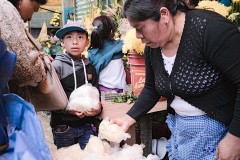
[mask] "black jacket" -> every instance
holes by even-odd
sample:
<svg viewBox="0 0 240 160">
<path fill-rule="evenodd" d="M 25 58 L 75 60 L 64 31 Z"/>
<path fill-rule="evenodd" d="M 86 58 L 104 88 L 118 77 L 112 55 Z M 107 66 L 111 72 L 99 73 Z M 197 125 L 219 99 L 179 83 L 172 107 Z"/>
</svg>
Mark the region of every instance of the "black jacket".
<svg viewBox="0 0 240 160">
<path fill-rule="evenodd" d="M 62 53 L 57 55 L 52 63 L 60 79 L 60 81 L 66 94 L 68 98 L 74 89 L 75 85 L 74 80 L 73 70 L 73 66 L 70 55 Z M 72 127 L 74 127 L 88 123 L 90 123 L 94 121 L 94 117 L 89 117 L 81 118 L 81 119 L 74 115 L 59 111 L 52 111 L 51 120 L 50 124 L 53 128 L 56 125 L 68 125 Z M 94 86 L 98 88 L 98 77 L 95 69 L 88 59 L 84 59 L 84 63 L 85 63 L 88 80 L 88 83 L 90 83 Z M 85 84 L 84 70 L 83 67 L 81 60 L 74 60 L 76 75 L 77 83 L 77 87 L 79 87 Z"/>
<path fill-rule="evenodd" d="M 160 48 L 154 49 L 147 47 L 145 49 L 146 79 L 145 85 L 143 90 L 133 107 L 127 114 L 133 118 L 137 119 L 142 115 L 148 112 L 155 104 L 158 100 L 160 96 L 164 96 L 168 98 L 168 107 L 169 107 L 175 95 L 180 97 L 192 105 L 206 112 L 208 116 L 224 124 L 229 127 L 229 132 L 234 135 L 240 137 L 240 51 L 240 34 L 237 27 L 227 19 L 217 14 L 217 13 L 205 10 L 193 10 L 187 12 L 184 28 L 174 65 L 170 77 L 165 70 Z"/>
</svg>

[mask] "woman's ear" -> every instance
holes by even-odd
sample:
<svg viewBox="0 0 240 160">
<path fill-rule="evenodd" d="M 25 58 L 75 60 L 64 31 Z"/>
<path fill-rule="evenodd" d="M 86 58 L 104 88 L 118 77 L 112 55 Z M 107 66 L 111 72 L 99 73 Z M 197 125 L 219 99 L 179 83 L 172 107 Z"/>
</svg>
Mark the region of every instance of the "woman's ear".
<svg viewBox="0 0 240 160">
<path fill-rule="evenodd" d="M 169 20 L 170 13 L 168 9 L 165 7 L 161 7 L 160 10 L 160 18 L 161 16 L 160 20 L 166 25 L 168 24 Z"/>
</svg>

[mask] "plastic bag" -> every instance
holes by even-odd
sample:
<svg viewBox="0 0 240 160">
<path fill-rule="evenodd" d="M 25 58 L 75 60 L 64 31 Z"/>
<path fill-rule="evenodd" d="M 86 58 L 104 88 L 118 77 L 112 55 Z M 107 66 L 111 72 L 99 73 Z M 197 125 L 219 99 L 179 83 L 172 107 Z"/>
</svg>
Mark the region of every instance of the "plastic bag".
<svg viewBox="0 0 240 160">
<path fill-rule="evenodd" d="M 99 92 L 97 88 L 93 86 L 91 85 L 93 84 L 88 83 L 83 85 L 72 92 L 69 98 L 68 108 L 66 109 L 73 109 L 82 112 L 88 109 L 94 108 L 92 109 L 98 109 L 99 107 Z"/>
<path fill-rule="evenodd" d="M 99 99 L 99 92 L 97 88 L 93 86 L 91 85 L 93 84 L 88 83 L 86 68 L 84 61 L 81 59 L 83 65 L 85 81 L 85 84 L 77 88 L 76 89 L 77 84 L 75 66 L 74 61 L 71 59 L 73 66 L 73 70 L 75 86 L 75 90 L 71 93 L 67 107 L 67 110 L 72 109 L 76 110 L 77 111 L 82 112 L 86 110 L 93 109 L 97 110 L 100 106 L 99 105 L 100 100 Z"/>
<path fill-rule="evenodd" d="M 2 103 L 2 94 L 7 93 L 8 93 L 8 91 L 7 84 L 14 69 L 15 64 L 16 60 L 16 54 L 11 52 L 7 51 L 7 47 L 4 41 L 0 38 L 0 79 L 0 154 L 4 152 L 8 146 L 9 141 L 7 133 L 7 128 L 8 124 L 4 107 Z"/>
<path fill-rule="evenodd" d="M 8 127 L 9 145 L 5 152 L 0 157 L 0 159 L 15 160 L 51 160 L 52 158 L 48 147 L 45 140 L 44 135 L 42 128 L 41 123 L 34 109 L 33 105 L 16 95 L 12 94 L 6 94 L 2 96 L 2 102 L 5 109 L 7 115 L 7 119 L 9 124 Z"/>
</svg>

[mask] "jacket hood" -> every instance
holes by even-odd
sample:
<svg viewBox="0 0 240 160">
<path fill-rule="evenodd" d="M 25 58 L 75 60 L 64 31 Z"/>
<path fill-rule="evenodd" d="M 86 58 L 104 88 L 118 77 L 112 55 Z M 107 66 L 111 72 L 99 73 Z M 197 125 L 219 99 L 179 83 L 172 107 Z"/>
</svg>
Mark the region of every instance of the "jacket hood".
<svg viewBox="0 0 240 160">
<path fill-rule="evenodd" d="M 71 59 L 73 59 L 75 62 L 81 62 L 81 59 L 77 59 L 77 60 L 72 58 L 68 53 L 66 53 L 62 52 L 62 53 L 57 54 L 55 58 L 55 60 L 58 60 L 66 63 L 70 65 L 72 65 L 72 63 Z M 86 58 L 82 59 L 84 60 L 85 65 L 87 65 L 91 62 Z M 75 63 L 77 64 L 79 63 Z"/>
</svg>

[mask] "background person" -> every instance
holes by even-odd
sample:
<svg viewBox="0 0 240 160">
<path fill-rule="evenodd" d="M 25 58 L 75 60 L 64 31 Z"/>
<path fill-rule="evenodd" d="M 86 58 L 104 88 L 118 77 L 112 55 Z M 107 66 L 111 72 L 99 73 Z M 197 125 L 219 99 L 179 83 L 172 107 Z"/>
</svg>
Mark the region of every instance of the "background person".
<svg viewBox="0 0 240 160">
<path fill-rule="evenodd" d="M 114 40 L 114 33 L 117 31 L 113 22 L 109 17 L 105 16 L 99 16 L 94 19 L 92 23 L 93 27 L 93 30 L 91 36 L 91 41 L 90 46 L 88 52 L 88 57 L 91 62 L 95 67 L 98 75 L 99 75 L 99 87 L 100 91 L 105 92 L 114 90 L 115 91 L 119 93 L 123 92 L 124 87 L 126 84 L 126 75 L 122 58 L 123 56 L 122 50 L 123 42 L 120 40 Z"/>
<path fill-rule="evenodd" d="M 145 85 L 140 95 L 134 105 L 122 119 L 112 119 L 111 121 L 121 126 L 126 130 L 151 109 L 157 102 L 161 96 L 167 97 L 169 114 L 167 118 L 167 124 L 171 131 L 172 135 L 168 141 L 167 148 L 169 159 L 175 159 L 180 160 L 187 159 L 191 160 L 202 159 L 206 159 L 233 160 L 240 159 L 240 132 L 239 128 L 240 118 L 240 76 L 239 72 L 240 64 L 240 45 L 239 47 L 240 35 L 237 26 L 222 16 L 214 12 L 206 10 L 189 10 L 183 2 L 179 0 L 126 0 L 124 6 L 124 13 L 132 26 L 136 29 L 136 37 L 142 40 L 146 45 L 144 56 L 146 67 L 146 80 Z"/>
<path fill-rule="evenodd" d="M 56 57 L 56 54 L 62 52 L 61 42 L 60 41 L 56 36 L 56 31 L 58 30 L 52 29 L 50 33 L 50 42 L 51 46 L 50 49 L 50 54 L 53 59 Z"/>
<path fill-rule="evenodd" d="M 38 11 L 39 7 L 47 2 L 47 0 L 0 0 L 0 30 L 2 39 L 6 42 L 9 50 L 17 54 L 17 59 L 15 68 L 9 84 L 10 92 L 14 93 L 19 95 L 28 101 L 32 102 L 34 105 L 34 98 L 32 95 L 32 90 L 29 86 L 35 86 L 44 79 L 46 75 L 42 61 L 38 59 L 40 53 L 32 50 L 32 45 L 27 36 L 25 32 L 24 23 L 31 19 L 33 13 Z"/>
</svg>

